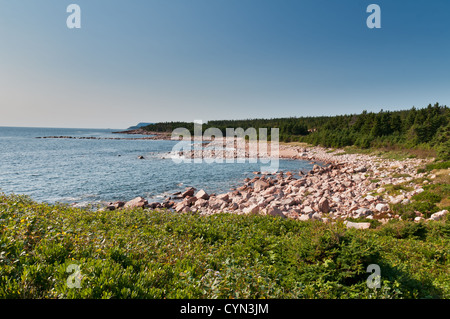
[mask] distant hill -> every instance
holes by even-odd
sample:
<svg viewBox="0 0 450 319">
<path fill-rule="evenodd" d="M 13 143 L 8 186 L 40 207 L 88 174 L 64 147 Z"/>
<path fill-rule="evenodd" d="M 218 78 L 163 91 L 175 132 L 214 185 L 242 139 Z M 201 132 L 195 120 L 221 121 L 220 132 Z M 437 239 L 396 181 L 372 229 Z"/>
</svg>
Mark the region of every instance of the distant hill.
<svg viewBox="0 0 450 319">
<path fill-rule="evenodd" d="M 132 130 L 137 129 L 150 125 L 154 124 L 156 123 L 147 123 L 142 122 L 138 123 L 136 126 L 132 126 L 128 128 L 128 130 Z"/>
</svg>

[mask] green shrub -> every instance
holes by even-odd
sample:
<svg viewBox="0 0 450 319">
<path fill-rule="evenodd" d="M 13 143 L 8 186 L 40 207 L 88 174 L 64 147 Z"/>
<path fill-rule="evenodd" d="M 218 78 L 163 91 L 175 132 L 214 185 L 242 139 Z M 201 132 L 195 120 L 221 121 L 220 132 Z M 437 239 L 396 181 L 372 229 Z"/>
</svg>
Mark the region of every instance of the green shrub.
<svg viewBox="0 0 450 319">
<path fill-rule="evenodd" d="M 0 196 L 0 217 L 0 298 L 224 298 L 450 298 L 447 251 L 450 241 L 449 217 L 439 222 L 416 223 L 404 221 L 389 222 L 385 226 L 374 220 L 370 230 L 347 229 L 341 221 L 331 224 L 314 221 L 303 222 L 266 216 L 252 216 L 232 214 L 218 214 L 209 216 L 137 209 L 99 212 L 58 205 L 39 204 L 18 196 Z M 367 269 L 370 264 L 380 264 L 382 275 L 382 289 L 375 291 L 366 287 Z M 81 288 L 69 288 L 70 278 L 77 278 Z M 68 272 L 70 265 L 79 267 L 80 274 Z"/>
<path fill-rule="evenodd" d="M 420 193 L 413 196 L 412 199 L 418 201 L 422 201 L 432 203 L 437 203 L 441 201 L 442 200 L 442 196 L 438 195 L 438 194 L 427 191 L 424 191 Z"/>
</svg>

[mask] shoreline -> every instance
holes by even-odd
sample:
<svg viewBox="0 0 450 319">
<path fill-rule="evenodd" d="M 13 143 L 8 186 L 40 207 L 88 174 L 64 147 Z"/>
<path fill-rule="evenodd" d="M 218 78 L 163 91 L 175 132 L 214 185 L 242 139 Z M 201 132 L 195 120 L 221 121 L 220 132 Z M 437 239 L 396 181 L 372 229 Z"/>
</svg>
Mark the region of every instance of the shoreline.
<svg viewBox="0 0 450 319">
<path fill-rule="evenodd" d="M 127 202 L 110 203 L 102 210 L 110 210 L 139 207 L 153 209 L 168 209 L 177 213 L 195 212 L 201 215 L 210 215 L 219 213 L 252 214 L 268 215 L 301 220 L 318 220 L 326 223 L 338 220 L 355 219 L 359 218 L 377 220 L 384 224 L 389 220 L 402 218 L 391 211 L 390 204 L 409 204 L 413 196 L 425 190 L 417 180 L 425 178 L 428 173 L 417 173 L 417 168 L 422 167 L 433 160 L 410 158 L 402 160 L 388 160 L 375 155 L 359 154 L 344 154 L 342 149 L 333 150 L 316 146 L 297 146 L 281 144 L 279 154 L 280 159 L 306 160 L 316 163 L 325 163 L 322 167 L 316 164 L 310 172 L 279 172 L 274 174 L 262 172 L 254 172 L 255 178 L 246 178 L 241 182 L 241 186 L 221 194 L 208 194 L 203 190 L 188 187 L 185 191 L 175 193 L 160 202 L 149 202 L 141 196 Z M 385 185 L 408 185 L 395 196 L 388 194 Z M 355 223 L 348 222 L 347 227 L 369 228 L 371 223 Z M 417 212 L 415 221 L 424 220 L 423 214 Z M 202 151 L 201 156 L 210 156 L 215 154 Z M 298 173 L 300 178 L 293 177 Z M 433 175 L 426 177 L 433 179 Z"/>
</svg>

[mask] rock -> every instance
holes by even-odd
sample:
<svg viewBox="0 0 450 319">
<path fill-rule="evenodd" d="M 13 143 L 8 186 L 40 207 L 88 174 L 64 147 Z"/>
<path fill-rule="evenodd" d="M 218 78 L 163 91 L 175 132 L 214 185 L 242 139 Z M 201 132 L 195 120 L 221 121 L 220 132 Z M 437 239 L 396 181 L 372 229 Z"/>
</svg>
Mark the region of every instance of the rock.
<svg viewBox="0 0 450 319">
<path fill-rule="evenodd" d="M 222 200 L 226 202 L 229 202 L 230 200 L 229 195 L 225 193 L 226 194 L 220 194 L 215 197 L 219 200 Z"/>
<path fill-rule="evenodd" d="M 195 202 L 194 206 L 199 207 L 203 207 L 207 206 L 208 202 L 209 201 L 201 198 L 199 199 Z"/>
<path fill-rule="evenodd" d="M 303 213 L 306 214 L 312 213 L 315 211 L 309 206 L 305 206 L 303 209 Z"/>
<path fill-rule="evenodd" d="M 258 192 L 262 191 L 263 190 L 264 190 L 270 186 L 268 183 L 261 180 L 259 180 L 254 183 L 254 190 Z"/>
<path fill-rule="evenodd" d="M 311 219 L 311 215 L 309 214 L 302 214 L 301 216 L 300 214 L 299 220 L 302 221 L 307 221 Z"/>
<path fill-rule="evenodd" d="M 164 208 L 170 208 L 174 206 L 175 204 L 175 202 L 173 201 L 165 201 L 160 205 Z"/>
<path fill-rule="evenodd" d="M 341 201 L 340 197 L 336 197 L 338 196 L 332 198 L 332 200 L 336 203 L 341 203 Z"/>
<path fill-rule="evenodd" d="M 176 204 L 174 208 L 176 212 L 180 212 L 184 210 L 184 209 L 189 206 L 185 205 L 183 202 L 179 202 L 181 203 Z"/>
<path fill-rule="evenodd" d="M 185 205 L 190 206 L 196 202 L 198 200 L 197 197 L 193 196 L 188 196 L 184 198 L 183 202 Z"/>
<path fill-rule="evenodd" d="M 414 222 L 421 222 L 419 221 L 424 220 L 424 218 L 419 216 L 414 218 Z"/>
<path fill-rule="evenodd" d="M 277 187 L 273 186 L 268 188 L 261 194 L 264 195 L 270 195 L 274 193 L 276 189 L 276 188 Z"/>
<path fill-rule="evenodd" d="M 125 203 L 126 202 L 120 201 L 116 201 L 118 202 L 114 202 L 113 204 L 115 208 L 116 209 L 124 207 Z"/>
<path fill-rule="evenodd" d="M 223 207 L 227 205 L 227 202 L 224 201 L 216 198 L 214 199 L 210 199 L 209 203 L 208 203 L 210 208 L 214 210 L 221 209 L 221 207 Z"/>
<path fill-rule="evenodd" d="M 407 199 L 402 200 L 401 204 L 402 203 L 404 205 L 406 205 L 410 203 L 411 201 L 410 200 L 406 198 Z"/>
<path fill-rule="evenodd" d="M 193 196 L 195 191 L 195 189 L 193 188 L 188 188 L 188 189 L 181 194 L 181 195 L 183 198 L 189 196 Z"/>
<path fill-rule="evenodd" d="M 245 214 L 256 214 L 260 209 L 258 205 L 251 205 L 251 206 L 244 208 L 243 211 Z"/>
<path fill-rule="evenodd" d="M 141 197 L 138 197 L 124 204 L 124 208 L 141 208 L 147 205 L 148 203 L 148 201 Z"/>
<path fill-rule="evenodd" d="M 381 187 L 377 189 L 377 193 L 382 193 L 386 191 L 386 189 L 382 187 Z"/>
<path fill-rule="evenodd" d="M 152 202 L 154 203 L 150 203 L 146 206 L 148 207 L 146 208 L 155 209 L 159 207 L 161 207 L 161 204 L 158 202 Z"/>
<path fill-rule="evenodd" d="M 390 209 L 388 204 L 380 203 L 376 205 L 375 209 L 379 212 L 385 212 L 390 210 L 388 209 Z"/>
<path fill-rule="evenodd" d="M 195 196 L 197 199 L 201 199 L 208 200 L 210 196 L 202 189 L 200 191 L 199 190 Z"/>
<path fill-rule="evenodd" d="M 284 205 L 291 206 L 296 204 L 296 202 L 295 198 L 291 198 L 293 197 L 289 198 L 286 198 L 282 200 L 281 201 L 281 205 Z"/>
<path fill-rule="evenodd" d="M 370 223 L 366 222 L 367 223 L 358 223 L 354 222 L 344 221 L 344 225 L 345 224 L 347 228 L 365 229 L 371 228 L 370 227 Z"/>
<path fill-rule="evenodd" d="M 267 208 L 267 215 L 275 216 L 279 217 L 286 218 L 286 217 L 283 213 L 282 211 L 275 207 L 271 207 Z"/>
<path fill-rule="evenodd" d="M 320 212 L 327 213 L 330 211 L 330 208 L 328 200 L 326 198 L 322 198 L 319 202 L 318 205 L 318 209 Z"/>
<path fill-rule="evenodd" d="M 445 215 L 449 213 L 448 210 L 443 210 L 438 212 L 437 212 L 433 214 L 430 216 L 430 220 L 438 221 L 438 220 L 442 219 Z"/>
<path fill-rule="evenodd" d="M 402 200 L 398 198 L 392 198 L 392 197 L 389 199 L 390 203 L 394 204 L 398 204 L 402 202 Z"/>
<path fill-rule="evenodd" d="M 357 173 L 366 172 L 367 170 L 367 168 L 363 166 L 356 168 L 353 170 Z"/>
<path fill-rule="evenodd" d="M 357 217 L 365 217 L 374 213 L 369 209 L 367 208 L 360 208 L 355 211 L 355 213 L 360 216 Z"/>
<path fill-rule="evenodd" d="M 138 159 L 145 159 L 144 156 L 138 156 Z"/>
<path fill-rule="evenodd" d="M 317 212 L 315 213 L 311 216 L 312 219 L 321 221 L 322 219 L 321 215 L 319 215 L 321 214 Z"/>
</svg>

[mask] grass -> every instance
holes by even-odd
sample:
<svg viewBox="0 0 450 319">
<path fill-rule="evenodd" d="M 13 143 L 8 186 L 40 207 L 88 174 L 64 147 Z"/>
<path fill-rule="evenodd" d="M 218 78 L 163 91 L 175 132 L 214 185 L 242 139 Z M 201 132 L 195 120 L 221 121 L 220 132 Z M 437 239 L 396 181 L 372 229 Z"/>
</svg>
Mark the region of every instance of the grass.
<svg viewBox="0 0 450 319">
<path fill-rule="evenodd" d="M 344 147 L 344 151 L 335 155 L 356 154 L 365 154 L 377 156 L 384 159 L 395 160 L 404 160 L 410 158 L 421 158 L 425 159 L 432 158 L 436 156 L 436 152 L 434 150 L 422 149 L 411 149 L 396 147 L 379 147 L 365 148 L 361 148 L 354 146 L 348 146 Z"/>
<path fill-rule="evenodd" d="M 24 196 L 0 194 L 0 284 L 0 298 L 232 298 L 450 298 L 450 279 L 448 253 L 450 238 L 450 220 L 417 224 L 408 221 L 392 222 L 382 225 L 375 223 L 367 230 L 347 229 L 342 222 L 327 224 L 316 221 L 303 222 L 275 217 L 228 214 L 201 216 L 194 213 L 185 214 L 137 209 L 106 212 L 96 212 L 66 206 L 37 203 Z M 374 290 L 367 287 L 366 282 L 369 275 L 366 270 L 370 264 L 378 264 L 381 269 L 382 284 L 380 289 Z M 80 288 L 71 288 L 67 284 L 75 282 L 78 277 Z M 79 273 L 67 272 L 70 267 L 79 267 Z"/>
<path fill-rule="evenodd" d="M 448 170 L 446 169 L 450 168 L 450 161 L 440 161 L 436 162 L 428 164 L 423 168 L 423 167 L 418 169 L 417 172 L 419 173 L 430 172 L 434 170 L 442 171 L 443 170 Z M 448 172 L 446 172 L 447 174 L 448 176 Z"/>
<path fill-rule="evenodd" d="M 409 182 L 404 182 L 406 183 L 394 184 L 387 184 L 382 187 L 385 188 L 387 194 L 392 196 L 396 196 L 401 194 L 404 192 L 409 192 L 413 190 L 414 190 L 414 188 L 410 186 L 408 186 Z"/>
<path fill-rule="evenodd" d="M 413 196 L 410 203 L 406 205 L 399 204 L 391 205 L 391 208 L 395 213 L 401 215 L 403 219 L 412 220 L 416 217 L 416 212 L 423 214 L 425 218 L 429 218 L 431 214 L 444 209 L 450 210 L 450 185 L 447 183 L 435 183 L 431 184 L 422 185 L 423 191 Z M 392 194 L 397 194 L 398 189 L 408 190 L 404 185 L 400 184 L 401 185 L 386 185 L 386 189 Z"/>
</svg>

